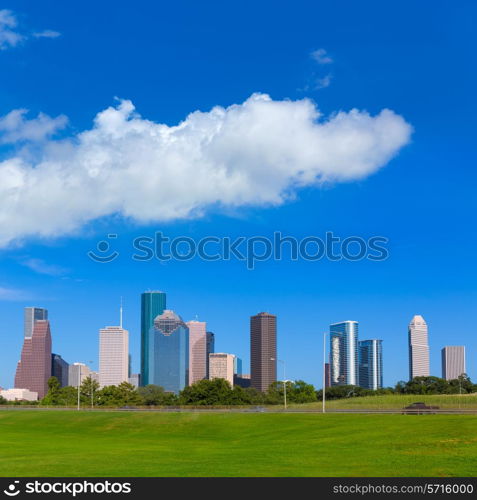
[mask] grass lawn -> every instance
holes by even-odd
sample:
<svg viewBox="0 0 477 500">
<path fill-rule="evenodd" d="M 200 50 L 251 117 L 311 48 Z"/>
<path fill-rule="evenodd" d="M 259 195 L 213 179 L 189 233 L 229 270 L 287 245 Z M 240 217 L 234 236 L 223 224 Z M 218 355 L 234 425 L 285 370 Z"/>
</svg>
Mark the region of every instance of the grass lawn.
<svg viewBox="0 0 477 500">
<path fill-rule="evenodd" d="M 326 407 L 332 409 L 400 409 L 414 402 L 425 402 L 427 405 L 438 406 L 443 409 L 477 409 L 477 394 L 463 395 L 387 395 L 363 397 L 355 397 L 326 401 Z M 290 405 L 290 407 L 301 409 L 321 409 L 322 402 L 299 405 Z"/>
<path fill-rule="evenodd" d="M 0 476 L 475 476 L 477 472 L 477 415 L 435 415 L 287 414 L 252 413 L 248 414 L 151 413 L 48 411 L 0 411 Z"/>
</svg>

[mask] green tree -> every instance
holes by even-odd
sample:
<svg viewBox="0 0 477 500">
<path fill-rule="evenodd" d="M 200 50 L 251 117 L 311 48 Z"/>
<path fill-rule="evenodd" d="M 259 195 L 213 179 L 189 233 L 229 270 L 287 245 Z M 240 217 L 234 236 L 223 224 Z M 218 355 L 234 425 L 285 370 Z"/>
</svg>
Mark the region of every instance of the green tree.
<svg viewBox="0 0 477 500">
<path fill-rule="evenodd" d="M 142 404 L 142 399 L 133 385 L 127 382 L 123 382 L 117 386 L 105 386 L 97 392 L 97 399 L 98 405 L 105 406 L 133 406 Z"/>
<path fill-rule="evenodd" d="M 143 387 L 139 387 L 137 391 L 142 400 L 142 404 L 149 406 L 172 405 L 177 404 L 177 397 L 174 393 L 166 392 L 163 387 L 151 384 Z"/>
<path fill-rule="evenodd" d="M 84 379 L 81 385 L 80 389 L 80 393 L 81 403 L 88 405 L 88 404 L 94 406 L 98 404 L 98 399 L 99 383 L 94 379 L 90 376 Z"/>
<path fill-rule="evenodd" d="M 227 405 L 234 404 L 233 390 L 229 382 L 224 379 L 217 378 L 212 380 L 201 380 L 189 386 L 185 387 L 179 396 L 179 404 L 204 405 Z"/>
<path fill-rule="evenodd" d="M 56 406 L 60 404 L 61 388 L 59 380 L 54 376 L 53 376 L 48 379 L 48 391 L 44 398 L 40 402 L 41 405 L 48 406 Z"/>
</svg>

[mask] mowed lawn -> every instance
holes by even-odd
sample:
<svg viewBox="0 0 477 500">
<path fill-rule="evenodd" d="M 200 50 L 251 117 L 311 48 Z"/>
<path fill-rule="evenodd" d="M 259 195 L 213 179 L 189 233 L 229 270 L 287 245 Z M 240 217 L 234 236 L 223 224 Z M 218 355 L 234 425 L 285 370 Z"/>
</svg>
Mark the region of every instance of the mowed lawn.
<svg viewBox="0 0 477 500">
<path fill-rule="evenodd" d="M 477 472 L 477 415 L 361 415 L 357 414 L 177 413 L 89 412 L 59 411 L 8 411 L 0 411 L 0 476 L 475 476 Z"/>
<path fill-rule="evenodd" d="M 465 394 L 461 395 L 388 395 L 357 397 L 353 397 L 326 401 L 327 408 L 332 409 L 400 409 L 415 402 L 423 402 L 428 405 L 437 406 L 442 409 L 458 409 L 477 410 L 477 394 Z M 297 409 L 321 409 L 322 403 L 318 402 L 301 405 L 289 405 Z"/>
</svg>

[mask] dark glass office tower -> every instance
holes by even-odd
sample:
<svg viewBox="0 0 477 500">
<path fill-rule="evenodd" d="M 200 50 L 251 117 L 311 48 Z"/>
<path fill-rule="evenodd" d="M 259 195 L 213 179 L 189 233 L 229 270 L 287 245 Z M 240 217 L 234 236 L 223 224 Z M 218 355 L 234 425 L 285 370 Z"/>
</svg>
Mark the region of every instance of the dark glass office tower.
<svg viewBox="0 0 477 500">
<path fill-rule="evenodd" d="M 60 355 L 52 353 L 52 364 L 51 375 L 57 378 L 60 383 L 61 387 L 66 387 L 68 384 L 69 365 Z"/>
<path fill-rule="evenodd" d="M 276 316 L 268 313 L 263 312 L 251 317 L 250 322 L 251 358 L 251 386 L 262 392 L 266 392 L 271 384 L 276 382 L 277 348 L 276 329 Z"/>
<path fill-rule="evenodd" d="M 210 378 L 209 377 L 209 357 L 210 353 L 214 353 L 215 351 L 215 335 L 214 333 L 209 331 L 210 332 L 206 332 L 206 379 Z"/>
<path fill-rule="evenodd" d="M 367 389 L 376 390 L 383 387 L 383 373 L 382 350 L 382 340 L 374 339 L 370 340 L 359 341 L 359 382 L 360 386 Z"/>
<path fill-rule="evenodd" d="M 359 385 L 358 343 L 358 321 L 345 321 L 330 325 L 330 364 L 331 386 L 340 385 Z"/>
<path fill-rule="evenodd" d="M 145 386 L 151 383 L 149 377 L 149 355 L 150 351 L 149 346 L 149 332 L 154 323 L 155 318 L 163 313 L 166 308 L 166 294 L 161 291 L 148 291 L 141 294 L 141 379 L 141 385 Z"/>
<path fill-rule="evenodd" d="M 185 388 L 189 383 L 189 329 L 180 316 L 169 310 L 165 310 L 163 314 L 157 316 L 149 332 L 149 341 L 148 343 L 150 351 L 148 358 L 149 362 L 148 372 L 149 376 L 149 383 L 163 387 L 165 391 L 178 393 Z"/>
</svg>

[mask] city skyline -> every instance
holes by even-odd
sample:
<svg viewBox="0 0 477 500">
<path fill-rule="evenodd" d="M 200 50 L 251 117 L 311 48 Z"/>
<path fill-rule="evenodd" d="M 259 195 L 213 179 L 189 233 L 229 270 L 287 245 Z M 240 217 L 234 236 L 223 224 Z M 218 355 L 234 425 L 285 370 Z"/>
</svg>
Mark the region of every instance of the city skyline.
<svg viewBox="0 0 477 500">
<path fill-rule="evenodd" d="M 477 212 L 474 127 L 476 104 L 472 98 L 476 74 L 473 25 L 460 19 L 471 19 L 476 7 L 467 3 L 462 12 L 439 3 L 431 8 L 416 2 L 391 11 L 377 1 L 368 10 L 351 1 L 345 10 L 335 3 L 303 2 L 295 9 L 276 8 L 270 2 L 254 6 L 254 16 L 244 11 L 223 21 L 223 9 L 210 4 L 186 17 L 178 4 L 150 4 L 147 11 L 116 5 L 112 17 L 110 6 L 86 1 L 72 16 L 66 4 L 57 1 L 46 17 L 41 3 L 20 1 L 9 7 L 21 35 L 43 27 L 62 34 L 55 38 L 23 38 L 23 42 L 0 51 L 0 66 L 7 77 L 0 88 L 0 205 L 0 314 L 7 327 L 0 354 L 0 385 L 11 387 L 20 350 L 24 305 L 46 307 L 53 318 L 54 349 L 68 361 L 94 359 L 97 371 L 96 341 L 99 327 L 116 324 L 118 296 L 125 297 L 124 323 L 130 334 L 133 373 L 140 373 L 140 294 L 146 289 L 167 291 L 171 304 L 186 320 L 199 316 L 217 336 L 217 351 L 241 353 L 247 365 L 249 316 L 261 310 L 273 311 L 280 319 L 279 358 L 286 357 L 288 375 L 319 385 L 317 332 L 328 332 L 329 324 L 349 318 L 358 319 L 363 338 L 383 338 L 384 386 L 408 378 L 406 326 L 415 313 L 424 316 L 432 333 L 431 373 L 440 374 L 440 348 L 450 343 L 468 346 L 469 354 L 477 349 L 473 320 L 477 308 L 474 217 Z M 305 238 L 324 238 L 329 231 L 338 238 L 386 238 L 387 260 L 293 260 L 287 243 L 280 259 L 260 260 L 250 272 L 245 262 L 234 260 L 132 260 L 134 240 L 155 237 L 158 231 L 170 238 L 272 239 L 275 232 L 302 242 Z M 345 141 L 337 116 L 356 133 L 357 143 Z M 184 151 L 164 150 L 162 131 L 171 137 L 170 145 L 184 144 Z M 468 356 L 467 372 L 477 380 L 477 357 Z M 118 255 L 111 263 L 94 262 L 91 255 Z M 88 312 L 80 322 L 71 321 L 80 311 Z M 322 137 L 332 131 L 333 142 Z"/>
<path fill-rule="evenodd" d="M 353 351 L 357 351 L 355 368 L 351 371 L 356 372 L 355 379 L 355 384 L 367 388 L 375 389 L 385 386 L 383 382 L 382 339 L 358 340 L 358 321 L 348 321 L 330 324 L 329 348 L 327 354 L 330 360 L 328 375 L 331 377 L 333 358 L 333 332 L 342 334 L 348 332 L 354 339 L 351 346 Z M 65 385 L 65 380 L 75 387 L 78 383 L 71 379 L 78 377 L 77 370 L 78 365 L 82 365 L 81 381 L 91 374 L 99 383 L 101 370 L 91 371 L 94 361 L 89 361 L 87 365 L 79 361 L 69 364 L 60 355 L 51 353 L 50 373 L 58 378 L 61 385 Z M 465 357 L 465 346 L 446 346 L 441 349 L 441 363 L 442 375 L 437 373 L 430 373 L 431 376 L 445 377 L 445 355 L 449 359 L 448 372 L 452 372 L 466 366 Z M 421 315 L 414 315 L 408 326 L 408 344 L 411 348 L 410 340 L 418 338 L 420 342 L 424 339 L 427 351 L 429 350 L 427 324 Z M 183 324 L 187 329 L 187 337 L 189 342 L 189 325 L 197 325 L 203 337 L 204 349 L 199 350 L 208 356 L 209 348 L 214 349 L 215 335 L 211 332 L 207 331 L 206 322 L 200 322 L 195 319 Z M 122 369 L 127 376 L 124 381 L 133 381 L 128 376 L 137 376 L 131 370 L 131 357 L 128 346 L 123 351 Z M 34 311 L 42 311 L 37 317 L 48 317 L 48 309 L 28 306 L 24 308 L 24 332 L 29 324 L 30 317 Z M 363 372 L 363 353 L 372 364 L 373 368 L 366 377 L 374 383 L 364 381 L 361 377 Z M 242 359 L 233 353 L 234 365 L 233 373 L 241 375 L 237 369 L 238 365 L 242 366 Z M 100 334 L 110 330 L 116 332 L 126 332 L 126 338 L 128 331 L 119 327 L 107 327 L 100 330 Z M 190 358 L 192 350 L 189 344 L 188 356 L 189 360 L 187 367 L 187 378 L 193 369 L 193 363 Z M 250 317 L 251 326 L 254 318 L 260 319 L 261 316 L 270 316 L 276 323 L 276 316 L 264 312 Z M 412 349 L 409 350 L 408 365 L 412 367 Z M 123 311 L 121 299 L 120 318 L 122 324 Z M 181 319 L 172 311 L 166 311 L 174 317 Z M 101 338 L 100 345 L 99 365 L 101 368 Z M 207 375 L 208 367 L 207 361 L 203 370 Z M 270 361 L 275 362 L 278 358 L 270 357 Z M 39 321 L 40 325 L 46 321 L 36 320 L 33 324 Z M 343 384 L 344 378 L 340 378 L 339 384 Z M 165 292 L 158 292 L 165 297 Z M 321 381 L 316 385 L 321 387 Z M 301 377 L 294 377 L 295 381 Z M 100 384 L 104 385 L 117 385 L 115 384 Z M 350 377 L 345 380 L 350 381 Z M 395 381 L 389 385 L 394 385 Z"/>
</svg>

